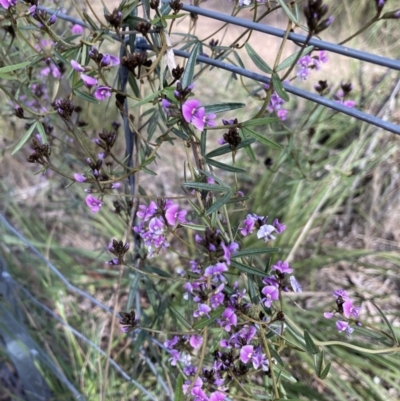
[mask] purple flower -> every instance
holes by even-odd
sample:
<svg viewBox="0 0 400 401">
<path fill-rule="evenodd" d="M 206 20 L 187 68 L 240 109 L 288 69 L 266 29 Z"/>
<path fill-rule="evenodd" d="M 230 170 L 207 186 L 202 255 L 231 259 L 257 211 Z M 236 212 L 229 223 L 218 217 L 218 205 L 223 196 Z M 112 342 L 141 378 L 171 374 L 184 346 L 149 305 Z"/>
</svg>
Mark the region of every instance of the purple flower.
<svg viewBox="0 0 400 401">
<path fill-rule="evenodd" d="M 324 312 L 324 314 L 323 314 L 326 319 L 331 319 L 334 315 L 334 313 L 332 312 Z"/>
<path fill-rule="evenodd" d="M 86 71 L 85 70 L 85 68 L 77 62 L 75 60 L 71 60 L 70 63 L 72 67 L 75 71 L 82 72 Z"/>
<path fill-rule="evenodd" d="M 284 109 L 281 109 L 276 112 L 277 116 L 281 121 L 285 121 L 287 118 L 288 110 Z"/>
<path fill-rule="evenodd" d="M 89 207 L 90 208 L 92 213 L 97 213 L 100 209 L 103 204 L 103 202 L 96 198 L 91 195 L 88 195 L 86 198 L 86 203 Z"/>
<path fill-rule="evenodd" d="M 345 317 L 349 319 L 351 318 L 355 318 L 355 319 L 359 318 L 360 307 L 356 307 L 354 306 L 352 301 L 351 300 L 347 300 L 343 303 L 342 308 L 343 306 L 343 313 Z"/>
<path fill-rule="evenodd" d="M 156 236 L 159 236 L 163 234 L 165 226 L 163 221 L 160 218 L 154 217 L 150 220 L 149 225 L 149 232 Z"/>
<path fill-rule="evenodd" d="M 350 299 L 349 296 L 348 296 L 346 291 L 341 289 L 340 289 L 333 291 L 333 296 L 336 298 L 342 297 L 345 300 Z"/>
<path fill-rule="evenodd" d="M 199 130 L 203 130 L 205 126 L 215 126 L 216 122 L 212 120 L 215 119 L 215 114 L 206 115 L 204 107 L 200 107 L 200 101 L 196 99 L 188 99 L 182 106 L 182 114 L 186 122 L 191 123 Z"/>
<path fill-rule="evenodd" d="M 95 98 L 100 101 L 103 101 L 107 98 L 111 96 L 111 88 L 107 86 L 100 86 L 95 90 L 94 94 Z"/>
<path fill-rule="evenodd" d="M 76 24 L 72 26 L 71 29 L 72 34 L 77 35 L 79 35 L 83 33 L 83 27 L 77 24 Z"/>
<path fill-rule="evenodd" d="M 169 112 L 169 108 L 171 107 L 172 103 L 166 99 L 162 99 L 161 101 L 161 105 L 164 111 L 168 114 Z"/>
<path fill-rule="evenodd" d="M 283 275 L 292 273 L 293 271 L 293 269 L 289 267 L 289 263 L 288 262 L 279 260 L 276 264 L 271 266 L 271 269 L 277 271 L 281 274 Z"/>
<path fill-rule="evenodd" d="M 201 272 L 200 266 L 198 262 L 194 260 L 190 260 L 192 261 L 189 261 L 190 266 L 192 271 L 195 273 L 200 274 Z"/>
<path fill-rule="evenodd" d="M 302 57 L 301 57 L 297 63 L 299 67 L 304 68 L 308 68 L 309 64 L 313 63 L 312 62 L 312 59 L 310 55 L 306 55 Z"/>
<path fill-rule="evenodd" d="M 85 74 L 81 74 L 81 78 L 86 86 L 89 88 L 93 87 L 93 86 L 97 85 L 98 81 L 96 78 L 90 76 Z"/>
<path fill-rule="evenodd" d="M 208 401 L 222 401 L 226 398 L 226 394 L 223 393 L 219 391 L 216 391 L 211 393 L 209 398 Z"/>
<path fill-rule="evenodd" d="M 206 268 L 204 274 L 205 277 L 209 277 L 214 276 L 215 281 L 226 281 L 226 280 L 222 274 L 223 273 L 229 270 L 225 263 L 218 263 L 215 265 L 211 265 Z"/>
<path fill-rule="evenodd" d="M 86 177 L 84 177 L 84 176 L 80 174 L 74 173 L 74 179 L 78 182 L 82 182 L 86 181 Z"/>
<path fill-rule="evenodd" d="M 137 212 L 137 216 L 145 221 L 147 221 L 156 214 L 157 210 L 157 206 L 154 201 L 151 201 L 148 207 L 145 205 L 139 205 L 139 211 Z"/>
<path fill-rule="evenodd" d="M 203 342 L 203 337 L 199 335 L 200 336 L 191 335 L 189 341 L 190 345 L 195 349 L 199 349 L 201 346 Z"/>
<path fill-rule="evenodd" d="M 16 5 L 17 4 L 17 0 L 0 0 L 0 5 L 5 9 L 9 9 L 7 8 L 12 7 Z"/>
<path fill-rule="evenodd" d="M 227 265 L 231 265 L 230 264 L 231 255 L 235 253 L 238 250 L 239 246 L 240 245 L 235 242 L 233 242 L 228 246 L 227 247 L 223 241 L 221 244 L 221 246 L 224 252 L 224 254 L 223 256 L 225 260 Z"/>
<path fill-rule="evenodd" d="M 304 81 L 307 80 L 307 79 L 310 74 L 310 69 L 308 68 L 300 68 L 297 73 L 297 77 Z"/>
<path fill-rule="evenodd" d="M 278 300 L 279 298 L 279 291 L 277 287 L 273 286 L 267 286 L 263 288 L 261 292 L 265 295 L 265 298 L 262 299 L 262 303 L 268 308 L 270 308 L 272 304 L 272 301 Z"/>
<path fill-rule="evenodd" d="M 337 321 L 336 323 L 336 327 L 339 332 L 345 332 L 350 338 L 351 333 L 355 330 L 354 329 L 350 327 L 349 323 L 344 321 Z"/>
<path fill-rule="evenodd" d="M 168 348 L 172 348 L 171 349 L 177 344 L 178 344 L 179 340 L 179 337 L 178 336 L 174 336 L 171 340 L 168 340 L 164 342 L 164 346 Z"/>
<path fill-rule="evenodd" d="M 240 360 L 244 363 L 246 364 L 247 363 L 251 360 L 252 356 L 253 356 L 254 348 L 252 345 L 244 345 L 240 351 Z"/>
<path fill-rule="evenodd" d="M 200 317 L 204 315 L 208 317 L 209 317 L 209 313 L 211 310 L 211 309 L 208 305 L 204 304 L 199 304 L 198 308 L 193 314 L 194 317 Z"/>
<path fill-rule="evenodd" d="M 241 228 L 240 231 L 243 236 L 247 236 L 247 235 L 252 233 L 254 229 L 255 223 L 257 220 L 258 219 L 254 216 L 256 215 L 250 215 L 249 213 L 243 223 L 244 224 L 244 228 Z"/>
<path fill-rule="evenodd" d="M 285 231 L 286 227 L 286 225 L 282 223 L 281 224 L 277 218 L 276 218 L 273 223 L 273 225 L 275 228 L 277 233 L 280 234 Z"/>
<path fill-rule="evenodd" d="M 117 57 L 107 54 L 103 54 L 103 55 L 100 61 L 100 65 L 104 67 L 107 66 L 111 65 L 112 66 L 116 66 L 120 64 L 120 59 Z"/>
<path fill-rule="evenodd" d="M 257 234 L 257 238 L 259 239 L 263 238 L 266 244 L 269 240 L 273 240 L 276 238 L 271 234 L 275 231 L 276 231 L 275 227 L 271 225 L 264 224 L 258 231 Z"/>
<path fill-rule="evenodd" d="M 173 204 L 167 208 L 165 212 L 165 217 L 169 225 L 173 226 L 175 225 L 177 221 L 184 223 L 186 222 L 185 217 L 187 213 L 187 211 L 186 210 L 182 210 L 178 212 L 179 207 L 177 204 Z"/>
<path fill-rule="evenodd" d="M 220 327 L 222 327 L 228 332 L 232 331 L 231 330 L 231 326 L 236 326 L 237 324 L 237 315 L 235 314 L 236 310 L 230 307 L 227 307 L 223 313 L 221 317 L 223 318 L 217 320 L 220 325 Z"/>
</svg>

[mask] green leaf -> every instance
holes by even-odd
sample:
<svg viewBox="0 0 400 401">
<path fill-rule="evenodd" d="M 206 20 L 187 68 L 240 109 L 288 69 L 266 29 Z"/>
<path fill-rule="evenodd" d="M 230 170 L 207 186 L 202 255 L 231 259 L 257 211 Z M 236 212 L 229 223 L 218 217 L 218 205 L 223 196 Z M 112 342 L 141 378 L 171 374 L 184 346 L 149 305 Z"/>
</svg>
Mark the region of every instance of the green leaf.
<svg viewBox="0 0 400 401">
<path fill-rule="evenodd" d="M 155 172 L 147 168 L 142 166 L 141 169 L 144 172 L 148 174 L 153 176 L 157 176 L 158 174 Z"/>
<path fill-rule="evenodd" d="M 242 127 L 243 132 L 253 137 L 258 141 L 263 144 L 273 149 L 281 150 L 281 146 L 275 142 L 266 138 L 266 137 L 258 133 L 251 129 L 246 127 Z"/>
<path fill-rule="evenodd" d="M 392 326 L 387 318 L 381 309 L 372 301 L 370 301 L 378 311 L 381 316 L 388 327 L 392 336 L 392 338 L 395 344 L 398 344 L 398 341 L 394 330 Z"/>
<path fill-rule="evenodd" d="M 205 215 L 207 216 L 211 214 L 219 209 L 225 204 L 226 204 L 233 195 L 233 193 L 231 192 L 227 192 L 221 199 L 217 201 L 206 211 Z"/>
<path fill-rule="evenodd" d="M 285 0 L 277 0 L 278 2 L 281 6 L 284 11 L 291 21 L 295 23 L 297 26 L 299 23 L 299 21 L 292 12 L 289 8 L 284 1 Z"/>
<path fill-rule="evenodd" d="M 229 144 L 226 144 L 208 153 L 205 157 L 208 158 L 213 158 L 224 154 L 231 153 L 232 151 Z M 243 140 L 242 140 L 240 144 L 236 147 L 236 150 L 238 150 L 249 145 L 250 145 L 255 142 L 255 139 L 251 138 Z"/>
<path fill-rule="evenodd" d="M 250 159 L 254 162 L 256 159 L 254 151 L 250 145 L 249 145 L 245 147 L 245 150 Z M 240 129 L 239 132 L 239 134 L 242 139 L 242 140 L 247 139 L 247 133 L 242 129 Z"/>
<path fill-rule="evenodd" d="M 141 167 L 143 167 L 151 163 L 155 160 L 156 157 L 154 156 L 152 157 L 151 157 L 147 159 L 142 162 Z"/>
<path fill-rule="evenodd" d="M 20 64 L 11 65 L 0 68 L 0 74 L 6 73 L 21 69 L 31 64 L 31 61 L 25 61 L 27 62 L 18 63 Z"/>
<path fill-rule="evenodd" d="M 191 328 L 191 326 L 187 320 L 182 316 L 183 315 L 171 305 L 169 305 L 169 308 L 172 313 L 183 326 L 189 329 Z"/>
<path fill-rule="evenodd" d="M 18 77 L 13 75 L 5 74 L 0 73 L 0 79 L 11 80 L 18 80 Z"/>
<path fill-rule="evenodd" d="M 185 68 L 183 76 L 181 80 L 182 88 L 186 88 L 193 82 L 194 68 L 195 70 L 196 60 L 199 53 L 201 43 L 199 42 L 197 43 L 196 43 L 192 50 L 189 58 Z"/>
<path fill-rule="evenodd" d="M 41 122 L 37 122 L 37 128 L 39 133 L 41 137 L 41 138 L 43 144 L 47 143 L 47 138 L 45 130 L 42 123 Z"/>
<path fill-rule="evenodd" d="M 193 325 L 193 329 L 198 330 L 210 325 L 219 317 L 220 317 L 225 309 L 225 307 L 221 306 L 210 313 L 210 318 L 203 318 L 195 324 Z"/>
<path fill-rule="evenodd" d="M 206 228 L 206 226 L 194 224 L 186 223 L 179 223 L 179 226 L 185 227 L 196 231 L 200 231 L 204 232 Z"/>
<path fill-rule="evenodd" d="M 331 363 L 329 362 L 326 366 L 324 370 L 322 372 L 320 378 L 323 380 L 327 377 L 331 367 Z"/>
<path fill-rule="evenodd" d="M 256 275 L 256 276 L 265 277 L 266 273 L 262 271 L 254 268 L 250 266 L 246 265 L 243 264 L 233 260 L 231 260 L 231 266 L 235 267 L 236 268 L 242 272 L 249 274 Z"/>
<path fill-rule="evenodd" d="M 231 255 L 231 258 L 236 258 L 253 256 L 255 255 L 267 253 L 272 253 L 279 252 L 281 248 L 249 248 Z"/>
<path fill-rule="evenodd" d="M 262 71 L 268 74 L 272 74 L 272 70 L 268 65 L 259 55 L 248 43 L 245 43 L 245 48 L 247 52 L 251 59 L 258 68 Z"/>
<path fill-rule="evenodd" d="M 206 130 L 203 130 L 201 134 L 200 148 L 201 152 L 201 156 L 204 157 L 206 150 L 207 132 Z"/>
<path fill-rule="evenodd" d="M 164 15 L 163 18 L 166 19 L 174 19 L 183 17 L 187 14 L 172 14 L 170 15 Z"/>
<path fill-rule="evenodd" d="M 250 298 L 253 304 L 255 305 L 259 303 L 259 292 L 257 289 L 257 287 L 255 282 L 253 276 L 249 274 L 248 277 L 248 290 Z"/>
<path fill-rule="evenodd" d="M 181 374 L 180 373 L 177 379 L 175 387 L 175 391 L 174 400 L 177 401 L 184 401 L 184 394 L 183 392 L 184 376 Z"/>
<path fill-rule="evenodd" d="M 283 361 L 280 356 L 277 352 L 272 346 L 270 349 L 271 355 L 275 358 L 279 365 L 281 365 L 283 367 L 285 366 Z"/>
<path fill-rule="evenodd" d="M 219 162 L 215 160 L 206 158 L 206 162 L 211 165 L 222 170 L 223 170 L 236 173 L 246 173 L 246 170 L 232 166 Z"/>
<path fill-rule="evenodd" d="M 182 185 L 188 188 L 200 190 L 202 190 L 214 192 L 224 192 L 222 193 L 230 192 L 230 188 L 228 187 L 223 186 L 214 184 L 210 184 L 198 182 L 186 182 Z"/>
<path fill-rule="evenodd" d="M 93 20 L 87 13 L 83 12 L 82 15 L 83 13 L 84 18 L 86 21 L 90 26 L 93 30 L 97 31 L 99 29 L 96 24 Z"/>
<path fill-rule="evenodd" d="M 215 103 L 217 104 L 213 104 L 205 106 L 204 107 L 206 114 L 213 113 L 218 113 L 232 110 L 245 107 L 245 104 L 241 103 Z"/>
<path fill-rule="evenodd" d="M 279 65 L 276 70 L 276 72 L 278 72 L 286 68 L 290 67 L 297 58 L 299 53 L 301 52 L 302 56 L 306 55 L 311 52 L 314 48 L 314 46 L 307 46 L 302 52 L 301 50 L 293 54 L 286 59 L 281 63 Z"/>
<path fill-rule="evenodd" d="M 315 368 L 317 376 L 318 377 L 320 378 L 322 373 L 324 358 L 324 351 L 322 350 L 320 354 L 317 357 Z"/>
<path fill-rule="evenodd" d="M 11 155 L 13 155 L 24 146 L 24 145 L 29 139 L 37 127 L 37 122 L 34 122 L 18 143 L 12 152 Z"/>
<path fill-rule="evenodd" d="M 304 330 L 304 338 L 306 346 L 307 351 L 312 354 L 317 354 L 320 352 L 319 349 L 315 344 L 313 340 L 307 330 Z"/>
<path fill-rule="evenodd" d="M 242 127 L 253 126 L 267 125 L 276 122 L 280 120 L 276 117 L 262 117 L 264 118 L 259 118 L 245 121 L 240 124 Z"/>
<path fill-rule="evenodd" d="M 272 76 L 272 81 L 273 87 L 274 89 L 281 98 L 286 101 L 289 101 L 289 97 L 283 86 L 283 85 L 278 75 L 279 74 L 274 73 Z"/>
<path fill-rule="evenodd" d="M 160 95 L 160 92 L 158 91 L 156 92 L 151 94 L 145 98 L 141 100 L 133 105 L 134 108 L 145 104 L 151 102 L 155 99 Z"/>
<path fill-rule="evenodd" d="M 73 91 L 75 95 L 84 100 L 98 105 L 99 101 L 91 95 L 84 92 L 78 89 L 74 89 Z"/>
<path fill-rule="evenodd" d="M 172 132 L 180 138 L 184 140 L 188 140 L 189 138 L 183 131 L 179 130 L 176 128 L 172 128 Z"/>
</svg>

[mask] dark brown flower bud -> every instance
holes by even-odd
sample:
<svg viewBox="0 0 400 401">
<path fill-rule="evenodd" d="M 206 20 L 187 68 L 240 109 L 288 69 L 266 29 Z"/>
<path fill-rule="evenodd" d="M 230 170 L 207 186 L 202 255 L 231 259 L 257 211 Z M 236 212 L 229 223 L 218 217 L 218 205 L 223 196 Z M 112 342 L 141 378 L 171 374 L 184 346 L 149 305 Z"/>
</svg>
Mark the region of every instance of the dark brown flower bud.
<svg viewBox="0 0 400 401">
<path fill-rule="evenodd" d="M 108 15 L 104 15 L 105 18 L 109 24 L 117 30 L 118 30 L 122 23 L 123 17 L 122 12 L 116 9 L 114 9 L 112 13 Z"/>
</svg>

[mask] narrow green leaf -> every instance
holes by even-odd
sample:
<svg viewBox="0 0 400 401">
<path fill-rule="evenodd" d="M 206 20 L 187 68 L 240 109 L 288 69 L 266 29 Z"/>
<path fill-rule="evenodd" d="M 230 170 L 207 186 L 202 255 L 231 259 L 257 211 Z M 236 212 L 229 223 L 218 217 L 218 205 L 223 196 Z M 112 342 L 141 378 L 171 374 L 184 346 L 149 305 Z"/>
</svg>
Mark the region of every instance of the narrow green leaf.
<svg viewBox="0 0 400 401">
<path fill-rule="evenodd" d="M 156 92 L 151 94 L 145 98 L 134 104 L 133 107 L 137 107 L 153 101 L 155 99 L 160 95 L 160 92 L 158 91 Z"/>
<path fill-rule="evenodd" d="M 78 89 L 74 89 L 73 91 L 75 95 L 84 100 L 98 105 L 99 101 L 91 95 L 82 91 Z"/>
<path fill-rule="evenodd" d="M 217 201 L 206 211 L 205 215 L 207 216 L 211 214 L 219 209 L 225 204 L 226 204 L 233 195 L 233 193 L 231 192 L 227 192 L 222 198 Z"/>
<path fill-rule="evenodd" d="M 232 166 L 219 162 L 215 160 L 206 158 L 206 162 L 211 165 L 222 170 L 223 170 L 236 173 L 246 173 L 246 170 Z"/>
<path fill-rule="evenodd" d="M 191 326 L 187 320 L 182 316 L 183 315 L 171 305 L 169 305 L 169 308 L 172 313 L 177 319 L 181 324 L 187 328 L 191 328 Z"/>
<path fill-rule="evenodd" d="M 273 347 L 270 347 L 270 351 L 273 357 L 275 358 L 279 365 L 281 365 L 283 367 L 285 366 L 283 361 L 279 354 L 277 352 Z"/>
<path fill-rule="evenodd" d="M 330 361 L 326 366 L 322 373 L 321 374 L 320 378 L 323 380 L 328 376 L 331 366 L 331 365 Z"/>
<path fill-rule="evenodd" d="M 249 145 L 245 147 L 245 150 L 250 159 L 254 162 L 256 161 L 256 159 L 254 151 L 250 145 Z M 242 129 L 239 130 L 239 135 L 241 136 L 242 140 L 247 139 L 248 139 L 248 134 Z"/>
<path fill-rule="evenodd" d="M 155 160 L 156 157 L 154 156 L 152 157 L 151 157 L 147 159 L 142 162 L 141 167 L 143 167 L 151 163 Z"/>
<path fill-rule="evenodd" d="M 257 290 L 257 286 L 252 275 L 249 274 L 248 277 L 248 290 L 250 298 L 253 304 L 256 305 L 259 303 L 259 291 Z"/>
<path fill-rule="evenodd" d="M 24 62 L 7 66 L 0 68 L 0 74 L 6 73 L 21 69 L 26 67 L 31 64 L 31 61 L 28 61 Z"/>
<path fill-rule="evenodd" d="M 285 0 L 277 0 L 278 2 L 281 6 L 284 11 L 291 21 L 295 23 L 297 26 L 299 23 L 299 21 L 292 12 L 284 1 Z"/>
<path fill-rule="evenodd" d="M 281 150 L 279 149 L 281 149 L 280 145 L 273 141 L 258 133 L 251 129 L 247 127 L 242 127 L 242 129 L 244 132 L 244 133 L 249 135 L 253 137 L 258 141 L 263 144 L 273 149 Z"/>
<path fill-rule="evenodd" d="M 286 59 L 281 63 L 279 65 L 276 70 L 276 72 L 278 72 L 282 70 L 291 66 L 293 62 L 297 59 L 298 55 L 299 54 L 301 50 L 293 54 Z M 314 48 L 314 46 L 308 46 L 301 52 L 302 56 L 306 55 L 311 52 Z"/>
<path fill-rule="evenodd" d="M 203 318 L 195 324 L 193 325 L 193 329 L 198 330 L 210 325 L 219 317 L 220 317 L 225 309 L 225 307 L 221 306 L 210 313 L 210 318 Z"/>
<path fill-rule="evenodd" d="M 245 107 L 245 104 L 241 103 L 236 103 L 232 102 L 234 103 L 218 103 L 205 106 L 204 107 L 206 114 L 211 113 L 218 113 L 232 110 Z"/>
<path fill-rule="evenodd" d="M 17 76 L 1 73 L 0 74 L 0 79 L 11 80 L 18 80 L 18 77 Z"/>
<path fill-rule="evenodd" d="M 322 350 L 320 354 L 318 354 L 315 367 L 316 373 L 318 378 L 319 377 L 320 379 L 322 372 L 324 360 L 324 351 Z"/>
<path fill-rule="evenodd" d="M 142 167 L 141 170 L 146 173 L 153 176 L 157 176 L 158 174 L 155 172 L 151 170 L 146 167 Z"/>
<path fill-rule="evenodd" d="M 304 330 L 304 338 L 306 346 L 307 351 L 312 354 L 317 354 L 320 352 L 319 349 L 315 344 L 313 340 L 307 330 Z"/>
<path fill-rule="evenodd" d="M 245 121 L 241 123 L 241 127 L 254 126 L 267 125 L 276 122 L 280 120 L 276 117 L 262 117 L 264 118 L 259 118 Z"/>
<path fill-rule="evenodd" d="M 177 401 L 184 401 L 184 394 L 183 392 L 184 376 L 181 374 L 180 373 L 177 379 L 175 387 L 175 391 L 174 400 Z"/>
<path fill-rule="evenodd" d="M 132 75 L 134 74 L 129 74 L 128 77 L 128 82 L 133 92 L 136 97 L 140 97 L 140 92 L 138 87 L 136 78 Z"/>
<path fill-rule="evenodd" d="M 194 224 L 186 223 L 180 223 L 179 226 L 185 227 L 196 231 L 200 231 L 204 232 L 206 228 L 206 226 Z"/>
<path fill-rule="evenodd" d="M 235 261 L 233 260 L 231 260 L 231 266 L 235 267 L 236 268 L 242 272 L 249 274 L 251 274 L 262 277 L 265 277 L 266 273 L 262 271 Z"/>
<path fill-rule="evenodd" d="M 281 98 L 286 101 L 289 101 L 289 97 L 283 86 L 283 85 L 278 75 L 279 74 L 274 73 L 272 76 L 272 81 L 273 87 L 274 89 Z"/>
<path fill-rule="evenodd" d="M 196 63 L 196 60 L 199 53 L 200 47 L 200 42 L 199 42 L 197 43 L 196 43 L 192 50 L 189 58 L 185 68 L 183 76 L 181 80 L 182 87 L 185 88 L 191 84 L 193 80 L 194 71 Z"/>
<path fill-rule="evenodd" d="M 183 17 L 187 14 L 172 14 L 170 15 L 164 15 L 163 18 L 166 19 L 174 19 Z"/>
<path fill-rule="evenodd" d="M 395 344 L 398 344 L 398 341 L 394 330 L 392 326 L 387 318 L 383 312 L 378 306 L 378 305 L 373 302 L 374 301 L 370 301 L 378 311 L 379 313 L 382 317 L 385 323 L 388 327 L 392 336 L 392 338 Z"/>
<path fill-rule="evenodd" d="M 206 150 L 207 132 L 206 130 L 203 130 L 201 134 L 200 148 L 201 152 L 201 156 L 204 157 Z"/>
<path fill-rule="evenodd" d="M 268 65 L 252 47 L 247 43 L 246 42 L 245 47 L 245 48 L 247 52 L 251 59 L 258 68 L 262 71 L 268 74 L 272 74 L 272 70 Z"/>
<path fill-rule="evenodd" d="M 24 146 L 24 145 L 29 139 L 37 127 L 37 122 L 34 122 L 18 143 L 12 152 L 11 155 L 13 155 Z"/>
<path fill-rule="evenodd" d="M 255 255 L 267 253 L 272 253 L 279 252 L 281 248 L 270 248 L 264 247 L 266 248 L 251 248 L 235 253 L 230 257 L 232 258 L 236 258 L 253 256 Z"/>
<path fill-rule="evenodd" d="M 37 122 L 37 128 L 39 133 L 41 137 L 41 138 L 43 144 L 47 143 L 47 138 L 45 130 L 42 123 L 41 122 Z"/>
<path fill-rule="evenodd" d="M 213 158 L 224 154 L 231 153 L 232 151 L 229 144 L 228 144 L 217 148 L 204 156 L 207 158 Z M 255 139 L 251 138 L 243 140 L 242 140 L 240 144 L 237 146 L 236 150 L 238 150 L 242 148 L 250 145 L 255 142 Z"/>
<path fill-rule="evenodd" d="M 184 132 L 176 128 L 172 128 L 172 132 L 180 138 L 184 140 L 188 140 L 189 138 Z"/>
<path fill-rule="evenodd" d="M 96 24 L 93 20 L 87 13 L 83 12 L 82 15 L 83 13 L 84 18 L 88 23 L 93 30 L 97 31 L 99 29 Z"/>
<path fill-rule="evenodd" d="M 225 187 L 220 185 L 203 183 L 197 182 L 186 182 L 182 185 L 188 188 L 200 190 L 204 190 L 214 192 L 224 192 L 222 193 L 230 192 L 230 188 L 229 187 Z"/>
</svg>

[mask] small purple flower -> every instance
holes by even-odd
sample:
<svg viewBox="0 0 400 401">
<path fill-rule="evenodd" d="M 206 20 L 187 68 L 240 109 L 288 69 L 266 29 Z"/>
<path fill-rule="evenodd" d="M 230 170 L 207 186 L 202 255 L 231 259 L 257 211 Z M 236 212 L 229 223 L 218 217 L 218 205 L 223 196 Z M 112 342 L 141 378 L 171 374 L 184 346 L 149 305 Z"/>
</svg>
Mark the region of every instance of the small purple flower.
<svg viewBox="0 0 400 401">
<path fill-rule="evenodd" d="M 343 313 L 345 317 L 349 319 L 352 318 L 358 319 L 359 317 L 360 307 L 356 307 L 354 306 L 352 301 L 350 300 L 346 300 L 343 304 Z"/>
<path fill-rule="evenodd" d="M 162 99 L 161 101 L 161 105 L 164 111 L 168 114 L 169 114 L 169 108 L 171 107 L 172 103 L 166 99 Z"/>
<path fill-rule="evenodd" d="M 281 274 L 284 275 L 289 274 L 293 272 L 293 269 L 289 267 L 289 263 L 287 261 L 283 261 L 279 260 L 276 264 L 271 266 L 271 269 L 277 271 Z"/>
<path fill-rule="evenodd" d="M 268 308 L 270 308 L 272 304 L 272 301 L 278 300 L 279 298 L 279 289 L 274 286 L 267 286 L 263 288 L 261 292 L 265 295 L 265 298 L 262 299 L 262 303 Z"/>
<path fill-rule="evenodd" d="M 97 85 L 98 81 L 96 78 L 90 76 L 85 74 L 81 74 L 81 78 L 86 86 L 89 88 L 93 87 L 93 86 Z"/>
<path fill-rule="evenodd" d="M 103 101 L 107 98 L 111 96 L 111 88 L 107 86 L 100 86 L 95 90 L 94 94 L 95 98 L 100 101 Z"/>
<path fill-rule="evenodd" d="M 312 62 L 312 59 L 310 55 L 306 55 L 302 57 L 301 57 L 297 63 L 299 67 L 304 68 L 308 68 L 309 64 L 313 63 Z"/>
<path fill-rule="evenodd" d="M 297 73 L 297 77 L 304 81 L 307 80 L 307 79 L 310 74 L 310 69 L 308 68 L 300 68 Z"/>
<path fill-rule="evenodd" d="M 229 270 L 225 263 L 218 263 L 215 265 L 211 265 L 206 268 L 204 272 L 204 277 L 209 277 L 214 276 L 214 280 L 217 281 L 222 281 L 222 282 L 226 281 L 225 277 L 221 274 Z"/>
<path fill-rule="evenodd" d="M 75 60 L 71 60 L 70 63 L 72 67 L 75 71 L 82 72 L 86 71 L 85 70 L 85 68 L 77 62 Z"/>
<path fill-rule="evenodd" d="M 295 276 L 290 276 L 290 282 L 293 292 L 300 293 L 302 292 L 302 288 L 301 286 L 296 279 Z"/>
<path fill-rule="evenodd" d="M 9 9 L 7 8 L 12 7 L 16 6 L 17 2 L 17 0 L 0 0 L 0 5 L 5 9 Z"/>
<path fill-rule="evenodd" d="M 147 221 L 156 214 L 157 210 L 157 206 L 155 202 L 153 201 L 151 201 L 148 207 L 145 205 L 139 205 L 139 211 L 137 212 L 137 216 L 145 221 Z"/>
<path fill-rule="evenodd" d="M 247 363 L 252 359 L 254 350 L 254 346 L 250 345 L 246 345 L 242 347 L 240 351 L 240 360 L 244 363 L 246 364 Z"/>
<path fill-rule="evenodd" d="M 221 246 L 224 252 L 224 254 L 223 256 L 225 260 L 227 265 L 231 265 L 230 264 L 231 255 L 235 253 L 238 250 L 239 246 L 240 245 L 235 242 L 233 242 L 228 246 L 223 242 L 222 241 Z"/>
<path fill-rule="evenodd" d="M 218 142 L 219 145 L 223 145 L 227 143 L 225 139 L 223 138 L 219 138 L 217 142 Z"/>
<path fill-rule="evenodd" d="M 232 331 L 231 330 L 231 326 L 236 326 L 237 324 L 237 317 L 235 309 L 231 308 L 232 307 L 227 307 L 218 321 L 219 322 L 221 328 L 222 327 L 228 332 Z"/>
<path fill-rule="evenodd" d="M 195 273 L 200 274 L 201 272 L 200 266 L 198 262 L 194 260 L 191 260 L 189 263 L 192 271 Z"/>
<path fill-rule="evenodd" d="M 336 323 L 336 327 L 339 332 L 345 332 L 349 338 L 351 334 L 354 330 L 354 329 L 350 327 L 349 323 L 344 321 L 337 321 Z"/>
<path fill-rule="evenodd" d="M 71 29 L 72 34 L 77 35 L 81 35 L 83 32 L 83 27 L 77 24 L 76 24 L 72 26 Z"/>
<path fill-rule="evenodd" d="M 226 398 L 226 394 L 223 393 L 219 391 L 216 391 L 211 393 L 209 399 L 208 397 L 208 401 L 222 401 Z"/>
<path fill-rule="evenodd" d="M 112 55 L 107 54 L 103 54 L 102 58 L 100 61 L 100 65 L 104 67 L 107 66 L 116 66 L 120 64 L 120 60 L 119 58 Z"/>
<path fill-rule="evenodd" d="M 271 234 L 276 231 L 275 227 L 271 225 L 264 224 L 258 231 L 257 234 L 257 238 L 259 239 L 263 238 L 266 244 L 269 240 L 273 240 L 276 238 Z"/>
<path fill-rule="evenodd" d="M 340 289 L 333 291 L 333 296 L 336 298 L 341 297 L 345 300 L 351 299 L 348 297 L 350 296 L 348 296 L 346 291 L 341 289 Z"/>
<path fill-rule="evenodd" d="M 331 319 L 334 315 L 334 313 L 332 312 L 324 312 L 324 314 L 323 314 L 326 319 Z"/>
<path fill-rule="evenodd" d="M 168 348 L 172 348 L 171 349 L 177 344 L 178 344 L 179 340 L 179 338 L 178 336 L 174 336 L 171 340 L 167 340 L 164 342 L 164 346 Z"/>
<path fill-rule="evenodd" d="M 89 208 L 90 208 L 92 213 L 96 213 L 99 212 L 100 209 L 103 204 L 103 202 L 96 198 L 91 195 L 88 195 L 86 198 L 86 203 Z"/>
<path fill-rule="evenodd" d="M 189 341 L 190 345 L 195 349 L 199 349 L 201 346 L 203 342 L 203 337 L 199 335 L 200 336 L 191 335 Z"/>
<path fill-rule="evenodd" d="M 209 317 L 209 313 L 211 310 L 211 309 L 208 305 L 204 304 L 199 304 L 198 308 L 193 314 L 194 317 L 200 317 L 204 315 L 208 317 Z"/>
<path fill-rule="evenodd" d="M 148 229 L 149 227 L 149 232 L 156 236 L 160 236 L 163 234 L 165 226 L 163 221 L 159 218 L 158 217 L 154 217 L 150 220 L 149 224 Z M 152 239 L 155 240 L 155 238 Z"/>
<path fill-rule="evenodd" d="M 82 182 L 86 181 L 86 177 L 83 176 L 83 175 L 76 173 L 74 173 L 74 179 L 78 182 Z"/>
<path fill-rule="evenodd" d="M 165 212 L 165 217 L 169 225 L 174 226 L 178 220 L 181 224 L 186 222 L 185 217 L 187 213 L 187 211 L 186 210 L 182 210 L 178 212 L 179 208 L 178 204 L 173 204 L 167 208 Z"/>
<path fill-rule="evenodd" d="M 247 236 L 247 235 L 252 233 L 254 229 L 255 223 L 257 220 L 257 218 L 252 215 L 248 214 L 246 218 L 243 223 L 244 224 L 244 228 L 240 229 L 240 231 L 243 236 Z"/>
<path fill-rule="evenodd" d="M 55 14 L 53 14 L 50 18 L 48 22 L 49 27 L 50 26 L 56 23 L 57 19 L 57 15 Z"/>
<path fill-rule="evenodd" d="M 282 121 L 286 121 L 288 113 L 288 110 L 284 109 L 281 109 L 276 112 L 278 118 Z"/>
</svg>

